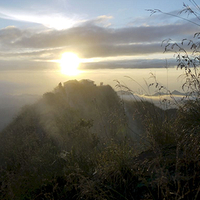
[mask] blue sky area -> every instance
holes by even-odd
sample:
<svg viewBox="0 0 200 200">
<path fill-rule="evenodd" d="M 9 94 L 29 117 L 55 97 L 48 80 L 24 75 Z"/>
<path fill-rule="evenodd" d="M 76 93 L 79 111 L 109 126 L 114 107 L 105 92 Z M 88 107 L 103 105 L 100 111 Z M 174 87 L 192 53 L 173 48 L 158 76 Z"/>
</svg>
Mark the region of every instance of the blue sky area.
<svg viewBox="0 0 200 200">
<path fill-rule="evenodd" d="M 0 11 L 1 21 L 1 28 L 12 25 L 17 26 L 23 26 L 22 22 L 31 22 L 37 21 L 40 25 L 40 21 L 35 20 L 40 16 L 41 18 L 41 24 L 45 17 L 53 18 L 58 17 L 62 18 L 71 19 L 75 22 L 79 21 L 86 21 L 93 20 L 100 16 L 112 16 L 112 27 L 121 27 L 126 26 L 131 23 L 135 20 L 149 17 L 149 13 L 145 9 L 159 9 L 166 12 L 170 12 L 183 7 L 183 0 L 170 1 L 162 0 L 142 0 L 144 1 L 136 0 L 105 0 L 99 1 L 93 0 L 89 1 L 85 0 L 46 0 L 40 1 L 34 0 L 25 1 L 20 0 L 16 1 L 7 0 L 0 3 L 1 13 Z M 16 21 L 9 21 L 4 19 L 12 19 Z M 28 26 L 27 24 L 24 25 Z M 24 18 L 21 17 L 24 16 Z"/>
</svg>

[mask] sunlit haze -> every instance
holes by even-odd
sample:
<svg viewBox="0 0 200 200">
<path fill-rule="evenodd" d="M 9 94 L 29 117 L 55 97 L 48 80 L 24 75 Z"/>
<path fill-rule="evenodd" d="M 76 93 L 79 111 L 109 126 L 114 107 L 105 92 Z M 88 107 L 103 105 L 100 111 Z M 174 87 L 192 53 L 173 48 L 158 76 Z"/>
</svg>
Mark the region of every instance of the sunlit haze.
<svg viewBox="0 0 200 200">
<path fill-rule="evenodd" d="M 90 79 L 98 83 L 110 84 L 115 89 L 115 79 L 131 87 L 132 90 L 137 91 L 141 89 L 139 85 L 146 88 L 146 83 L 152 81 L 149 77 L 150 72 L 156 73 L 157 78 L 171 90 L 181 90 L 181 80 L 177 78 L 182 73 L 181 70 L 176 70 L 176 60 L 173 53 L 168 52 L 164 53 L 165 42 L 162 46 L 163 40 L 170 38 L 174 41 L 180 41 L 184 38 L 191 38 L 197 30 L 196 26 L 179 18 L 160 13 L 152 15 L 146 9 L 159 9 L 164 12 L 176 15 L 183 7 L 183 0 L 171 1 L 160 0 L 150 1 L 129 0 L 121 1 L 96 1 L 88 2 L 81 0 L 44 1 L 32 0 L 28 1 L 20 0 L 16 3 L 10 0 L 1 2 L 0 11 L 0 81 L 1 85 L 0 90 L 0 94 L 42 94 L 53 89 L 60 82 L 64 82 L 71 79 Z M 133 79 L 137 79 L 138 84 L 127 79 L 125 76 L 129 76 Z M 193 20 L 192 16 L 183 15 L 183 17 Z M 186 0 L 185 3 L 193 6 L 189 0 Z"/>
</svg>

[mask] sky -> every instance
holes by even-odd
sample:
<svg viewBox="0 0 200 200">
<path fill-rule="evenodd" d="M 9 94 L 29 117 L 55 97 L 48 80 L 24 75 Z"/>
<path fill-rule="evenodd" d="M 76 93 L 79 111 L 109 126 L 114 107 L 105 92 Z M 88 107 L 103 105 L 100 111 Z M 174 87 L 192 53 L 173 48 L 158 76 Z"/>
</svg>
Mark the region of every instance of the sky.
<svg viewBox="0 0 200 200">
<path fill-rule="evenodd" d="M 101 81 L 114 87 L 116 83 L 114 80 L 118 80 L 135 91 L 141 91 L 140 85 L 145 83 L 146 79 L 151 82 L 150 73 L 154 73 L 159 81 L 171 90 L 175 89 L 180 90 L 182 82 L 177 80 L 181 72 L 180 70 L 176 70 L 176 60 L 172 53 L 163 53 L 165 47 L 161 45 L 163 40 L 170 38 L 177 42 L 184 38 L 191 38 L 195 32 L 199 32 L 199 27 L 189 22 L 167 14 L 157 13 L 152 15 L 147 9 L 158 9 L 166 13 L 180 16 L 179 11 L 183 9 L 183 2 L 187 5 L 193 6 L 192 2 L 188 0 L 168 0 L 100 0 L 28 0 L 8 0 L 0 2 L 0 95 L 7 94 L 42 94 L 53 89 L 60 82 L 64 82 L 70 79 L 93 79 L 98 85 Z M 82 73 L 75 76 L 71 76 L 61 73 L 59 62 L 64 52 L 74 52 L 81 60 L 79 67 Z M 182 15 L 187 18 L 198 23 L 193 16 Z"/>
</svg>

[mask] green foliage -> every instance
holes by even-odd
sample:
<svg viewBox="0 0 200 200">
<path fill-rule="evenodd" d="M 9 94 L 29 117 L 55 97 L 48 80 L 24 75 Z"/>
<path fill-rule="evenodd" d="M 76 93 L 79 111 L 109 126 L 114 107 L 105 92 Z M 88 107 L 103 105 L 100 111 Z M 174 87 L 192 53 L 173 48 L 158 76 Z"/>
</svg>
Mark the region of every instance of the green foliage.
<svg viewBox="0 0 200 200">
<path fill-rule="evenodd" d="M 0 183 L 1 191 L 1 199 L 26 199 L 39 198 L 52 199 L 56 198 L 60 199 L 62 195 L 70 194 L 75 195 L 75 189 L 77 184 L 75 176 L 81 181 L 80 184 L 83 182 L 82 178 L 87 179 L 94 171 L 94 167 L 96 164 L 96 158 L 101 150 L 109 145 L 109 139 L 117 140 L 118 136 L 114 132 L 120 127 L 125 127 L 124 118 L 120 117 L 122 108 L 118 97 L 110 86 L 97 87 L 94 85 L 89 85 L 76 82 L 75 86 L 71 83 L 67 83 L 64 89 L 61 85 L 52 92 L 46 93 L 40 101 L 33 105 L 24 107 L 21 112 L 5 130 L 1 134 L 0 146 L 1 154 L 0 159 L 1 169 L 0 173 L 2 178 Z M 65 190 L 63 185 L 59 185 L 59 181 L 66 185 L 68 191 L 60 191 Z M 75 183 L 70 190 L 71 184 Z M 118 116 L 120 118 L 117 122 Z"/>
<path fill-rule="evenodd" d="M 135 119 L 139 125 L 139 126 L 143 131 L 142 139 L 147 140 L 148 140 L 147 146 L 149 143 L 151 147 L 155 145 L 160 147 L 164 145 L 173 144 L 175 141 L 174 128 L 175 118 L 177 111 L 178 110 L 174 109 L 162 110 L 163 109 L 157 107 L 152 103 L 145 101 L 140 100 L 142 101 L 130 102 L 126 102 L 127 108 L 130 109 L 133 114 L 134 121 Z"/>
</svg>

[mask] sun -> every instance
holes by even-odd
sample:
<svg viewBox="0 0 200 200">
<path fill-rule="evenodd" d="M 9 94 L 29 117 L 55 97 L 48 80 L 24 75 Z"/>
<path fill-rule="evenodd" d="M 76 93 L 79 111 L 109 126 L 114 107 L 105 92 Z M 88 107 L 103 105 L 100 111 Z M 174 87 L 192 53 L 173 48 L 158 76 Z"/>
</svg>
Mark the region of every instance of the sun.
<svg viewBox="0 0 200 200">
<path fill-rule="evenodd" d="M 67 52 L 63 53 L 61 58 L 60 61 L 61 73 L 66 75 L 73 76 L 77 75 L 81 72 L 78 69 L 80 62 L 80 58 L 74 53 L 70 52 Z"/>
</svg>

